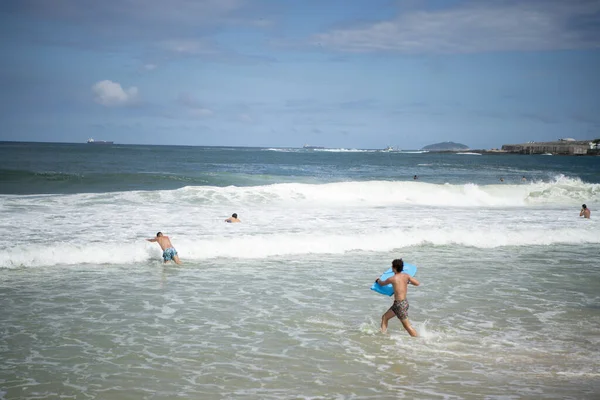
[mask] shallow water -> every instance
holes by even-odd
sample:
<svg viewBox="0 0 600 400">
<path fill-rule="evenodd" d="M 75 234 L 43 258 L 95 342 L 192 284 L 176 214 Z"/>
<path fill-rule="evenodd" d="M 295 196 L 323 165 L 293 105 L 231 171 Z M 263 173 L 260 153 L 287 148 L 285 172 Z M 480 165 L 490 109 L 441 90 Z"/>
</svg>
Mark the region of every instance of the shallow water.
<svg viewBox="0 0 600 400">
<path fill-rule="evenodd" d="M 345 180 L 331 174 L 333 163 L 348 154 L 330 154 L 319 164 L 318 155 L 262 151 L 282 158 L 273 160 L 269 170 L 288 174 L 263 176 L 259 184 L 168 187 L 153 177 L 148 190 L 116 190 L 118 182 L 110 182 L 111 190 L 100 190 L 106 182 L 86 183 L 86 190 L 76 191 L 78 183 L 47 183 L 55 190 L 30 194 L 19 192 L 0 195 L 0 229 L 11 234 L 0 238 L 0 382 L 1 399 L 169 399 L 173 398 L 328 399 L 596 399 L 600 393 L 600 277 L 598 262 L 600 227 L 594 210 L 600 197 L 600 185 L 591 178 L 595 173 L 579 174 L 590 161 L 558 161 L 555 167 L 528 157 L 513 167 L 517 179 L 522 173 L 538 174 L 540 180 L 502 184 L 483 182 L 493 169 L 486 155 L 463 162 L 450 157 L 449 182 L 378 179 L 395 175 L 394 167 L 373 166 L 382 153 L 364 153 L 372 167 L 354 167 L 361 179 Z M 397 256 L 417 265 L 421 287 L 409 287 L 410 319 L 421 337 L 411 339 L 396 319 L 391 321 L 388 335 L 379 333 L 380 318 L 393 301 L 368 289 Z M 162 265 L 158 245 L 144 241 L 160 230 L 170 236 L 185 265 Z M 258 152 L 219 150 L 250 165 Z M 294 175 L 307 166 L 324 174 L 318 178 Z M 577 215 L 583 201 L 593 210 L 591 221 Z M 232 212 L 239 213 L 242 224 L 223 223 Z M 435 164 L 440 157 L 418 154 L 424 164 Z M 146 160 L 136 159 L 123 167 L 135 170 Z M 142 158 L 161 149 L 140 150 Z M 38 169 L 53 160 L 42 157 Z M 22 192 L 29 193 L 34 186 L 27 182 Z M 177 176 L 189 174 L 188 165 Z"/>
<path fill-rule="evenodd" d="M 392 299 L 370 292 L 368 288 L 394 254 L 372 253 L 262 260 L 217 259 L 175 267 L 152 262 L 135 266 L 101 265 L 23 269 L 2 275 L 3 318 L 2 374 L 4 398 L 73 396 L 77 398 L 239 398 L 541 398 L 593 398 L 600 388 L 598 357 L 600 314 L 598 290 L 600 283 L 596 262 L 598 246 L 541 249 L 505 248 L 493 250 L 465 248 L 460 251 L 447 246 L 407 248 L 402 255 L 420 265 L 418 276 L 423 285 L 409 288 L 410 318 L 422 337 L 413 340 L 403 330 L 400 323 L 392 319 L 387 336 L 378 332 L 380 315 L 388 309 Z"/>
</svg>

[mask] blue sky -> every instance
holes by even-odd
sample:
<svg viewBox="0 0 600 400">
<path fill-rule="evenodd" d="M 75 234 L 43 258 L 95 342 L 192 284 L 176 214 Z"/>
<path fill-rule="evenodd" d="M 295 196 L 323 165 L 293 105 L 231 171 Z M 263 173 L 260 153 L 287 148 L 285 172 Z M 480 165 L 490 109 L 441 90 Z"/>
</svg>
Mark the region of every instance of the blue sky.
<svg viewBox="0 0 600 400">
<path fill-rule="evenodd" d="M 153 144 L 297 147 L 307 144 L 332 147 L 381 148 L 389 145 L 410 150 L 441 141 L 457 141 L 474 148 L 494 148 L 506 143 L 552 140 L 564 137 L 587 139 L 600 137 L 600 0 L 495 0 L 479 1 L 437 0 L 304 0 L 300 1 L 270 0 L 105 0 L 5 0 L 0 3 L 0 96 L 1 140 L 84 142 L 90 137 L 128 144 Z"/>
</svg>

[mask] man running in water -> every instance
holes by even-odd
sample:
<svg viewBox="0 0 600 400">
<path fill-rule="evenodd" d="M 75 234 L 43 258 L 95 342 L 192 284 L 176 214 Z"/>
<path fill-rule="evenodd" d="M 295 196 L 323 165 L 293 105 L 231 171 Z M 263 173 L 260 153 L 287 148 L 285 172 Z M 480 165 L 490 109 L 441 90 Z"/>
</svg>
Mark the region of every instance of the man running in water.
<svg viewBox="0 0 600 400">
<path fill-rule="evenodd" d="M 416 279 L 407 274 L 402 272 L 403 270 L 404 264 L 402 259 L 395 259 L 392 263 L 392 268 L 394 272 L 394 275 L 384 281 L 376 280 L 383 287 L 391 283 L 394 291 L 394 303 L 386 313 L 382 316 L 381 329 L 382 333 L 387 333 L 388 321 L 395 316 L 399 318 L 404 327 L 409 334 L 414 337 L 418 336 L 416 330 L 412 327 L 408 318 L 408 313 L 409 305 L 406 298 L 407 294 L 408 284 L 410 283 L 417 287 L 421 283 Z"/>
<path fill-rule="evenodd" d="M 177 252 L 173 246 L 168 236 L 163 235 L 162 232 L 158 232 L 155 238 L 150 239 L 146 239 L 147 241 L 152 242 L 157 242 L 160 246 L 163 251 L 163 255 L 164 263 L 166 263 L 171 260 L 180 265 L 181 262 L 178 256 Z"/>
</svg>

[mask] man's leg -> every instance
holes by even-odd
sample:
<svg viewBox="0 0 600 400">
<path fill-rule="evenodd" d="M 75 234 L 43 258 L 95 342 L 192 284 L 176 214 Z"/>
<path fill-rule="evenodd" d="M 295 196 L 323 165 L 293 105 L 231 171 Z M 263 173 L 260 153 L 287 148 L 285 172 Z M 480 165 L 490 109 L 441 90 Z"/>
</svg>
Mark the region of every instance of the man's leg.
<svg viewBox="0 0 600 400">
<path fill-rule="evenodd" d="M 173 261 L 177 264 L 180 265 L 182 264 L 177 254 L 176 253 L 173 257 Z"/>
<path fill-rule="evenodd" d="M 417 337 L 418 335 L 415 329 L 412 327 L 408 318 L 406 318 L 401 320 L 402 323 L 407 332 L 413 337 Z"/>
<path fill-rule="evenodd" d="M 395 316 L 395 314 L 390 308 L 386 313 L 382 315 L 381 328 L 381 332 L 383 333 L 387 333 L 388 321 Z"/>
</svg>

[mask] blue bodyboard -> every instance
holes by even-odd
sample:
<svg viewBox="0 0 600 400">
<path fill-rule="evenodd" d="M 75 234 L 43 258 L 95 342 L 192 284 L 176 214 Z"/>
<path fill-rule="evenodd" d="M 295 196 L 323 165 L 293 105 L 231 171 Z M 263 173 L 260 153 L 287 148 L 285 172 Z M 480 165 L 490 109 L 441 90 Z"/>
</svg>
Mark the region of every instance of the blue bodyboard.
<svg viewBox="0 0 600 400">
<path fill-rule="evenodd" d="M 377 283 L 372 283 L 371 290 L 375 291 L 381 294 L 392 296 L 394 293 L 393 288 L 391 284 L 385 285 L 387 286 L 382 286 Z M 407 274 L 412 277 L 416 274 L 417 270 L 417 266 L 409 263 L 404 263 L 403 271 L 402 272 Z M 379 278 L 381 281 L 385 280 L 394 275 L 392 268 L 387 269 Z"/>
</svg>

